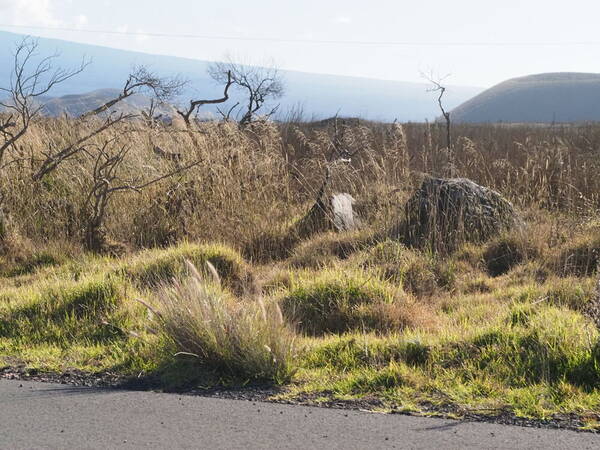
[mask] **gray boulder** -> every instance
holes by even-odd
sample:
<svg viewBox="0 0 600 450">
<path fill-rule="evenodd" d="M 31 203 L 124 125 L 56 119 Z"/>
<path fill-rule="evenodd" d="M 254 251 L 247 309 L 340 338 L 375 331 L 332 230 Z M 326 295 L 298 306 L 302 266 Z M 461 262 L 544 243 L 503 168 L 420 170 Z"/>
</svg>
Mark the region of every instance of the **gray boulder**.
<svg viewBox="0 0 600 450">
<path fill-rule="evenodd" d="M 407 202 L 405 208 L 405 221 L 396 232 L 407 244 L 420 247 L 427 247 L 434 251 L 441 252 L 451 251 L 464 242 L 482 242 L 521 223 L 520 219 L 512 204 L 495 191 L 479 185 L 468 179 L 461 178 L 447 179 L 429 177 L 425 179 L 420 187 Z"/>
</svg>

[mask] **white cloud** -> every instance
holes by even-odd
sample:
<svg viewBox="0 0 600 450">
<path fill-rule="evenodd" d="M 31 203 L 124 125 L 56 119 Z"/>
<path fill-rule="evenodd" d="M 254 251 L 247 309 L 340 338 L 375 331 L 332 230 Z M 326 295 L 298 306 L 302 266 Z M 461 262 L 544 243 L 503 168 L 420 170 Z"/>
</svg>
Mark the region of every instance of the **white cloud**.
<svg viewBox="0 0 600 450">
<path fill-rule="evenodd" d="M 53 8 L 51 0 L 0 0 L 0 10 L 7 19 L 10 24 L 24 26 L 30 25 L 55 27 L 61 25 L 61 21 L 54 16 Z"/>
<path fill-rule="evenodd" d="M 332 19 L 333 23 L 340 24 L 349 24 L 353 22 L 353 20 L 351 17 L 345 16 L 337 16 Z"/>
</svg>

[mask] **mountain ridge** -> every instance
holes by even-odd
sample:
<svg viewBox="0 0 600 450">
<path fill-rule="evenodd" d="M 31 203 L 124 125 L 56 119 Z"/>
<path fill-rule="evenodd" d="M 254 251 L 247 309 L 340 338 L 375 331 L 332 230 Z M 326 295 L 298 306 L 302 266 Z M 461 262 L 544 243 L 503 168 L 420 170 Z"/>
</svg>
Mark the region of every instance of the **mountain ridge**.
<svg viewBox="0 0 600 450">
<path fill-rule="evenodd" d="M 434 96 L 427 90 L 428 84 L 293 71 L 281 70 L 287 85 L 287 91 L 282 101 L 280 111 L 288 111 L 300 105 L 308 115 L 317 118 L 330 117 L 337 113 L 347 116 L 358 116 L 373 120 L 421 121 L 435 118 L 439 113 Z M 71 80 L 69 84 L 60 85 L 50 94 L 57 96 L 85 93 L 105 88 L 121 88 L 133 65 L 144 65 L 162 76 L 179 75 L 192 81 L 177 103 L 186 104 L 191 98 L 214 98 L 222 96 L 222 87 L 215 84 L 205 71 L 211 62 L 165 55 L 157 55 L 46 38 L 39 38 L 39 53 L 46 55 L 59 51 L 61 56 L 57 63 L 64 67 L 75 67 L 84 55 L 91 56 L 94 63 L 85 71 Z M 24 36 L 19 34 L 0 31 L 0 67 L 9 68 L 0 72 L 0 86 L 6 86 L 12 61 L 12 51 L 16 42 L 20 41 Z M 445 99 L 449 108 L 456 106 L 484 89 L 477 87 L 449 86 Z M 231 105 L 241 99 L 240 95 L 233 92 Z M 217 108 L 207 106 L 202 111 L 213 114 Z"/>
</svg>

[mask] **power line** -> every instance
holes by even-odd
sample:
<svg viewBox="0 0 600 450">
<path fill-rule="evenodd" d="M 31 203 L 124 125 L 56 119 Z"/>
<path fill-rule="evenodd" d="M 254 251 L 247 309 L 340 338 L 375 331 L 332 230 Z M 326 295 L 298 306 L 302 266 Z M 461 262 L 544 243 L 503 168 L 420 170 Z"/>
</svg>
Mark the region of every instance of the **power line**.
<svg viewBox="0 0 600 450">
<path fill-rule="evenodd" d="M 74 28 L 1 24 L 1 28 L 31 29 L 35 30 L 58 31 L 99 34 L 131 36 L 145 37 L 176 38 L 208 40 L 220 40 L 281 43 L 316 44 L 347 45 L 372 46 L 441 47 L 519 47 L 523 46 L 536 47 L 563 47 L 586 46 L 600 46 L 600 41 L 551 42 L 450 42 L 406 41 L 375 41 L 306 39 L 245 36 L 211 35 L 183 34 L 148 32 L 133 32 L 113 30 L 95 30 Z"/>
</svg>

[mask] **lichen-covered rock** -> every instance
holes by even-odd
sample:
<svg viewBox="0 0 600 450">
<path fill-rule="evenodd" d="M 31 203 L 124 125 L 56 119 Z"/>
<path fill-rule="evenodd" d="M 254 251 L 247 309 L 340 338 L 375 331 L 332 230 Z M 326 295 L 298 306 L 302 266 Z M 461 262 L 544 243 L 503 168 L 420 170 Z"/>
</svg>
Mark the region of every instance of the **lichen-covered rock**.
<svg viewBox="0 0 600 450">
<path fill-rule="evenodd" d="M 397 236 L 403 238 L 407 244 L 420 247 L 426 247 L 437 252 L 451 251 L 464 242 L 481 242 L 515 226 L 521 222 L 512 204 L 495 191 L 477 184 L 470 180 L 462 178 L 451 179 L 427 178 L 407 202 L 405 208 L 405 221 L 396 232 Z"/>
</svg>

